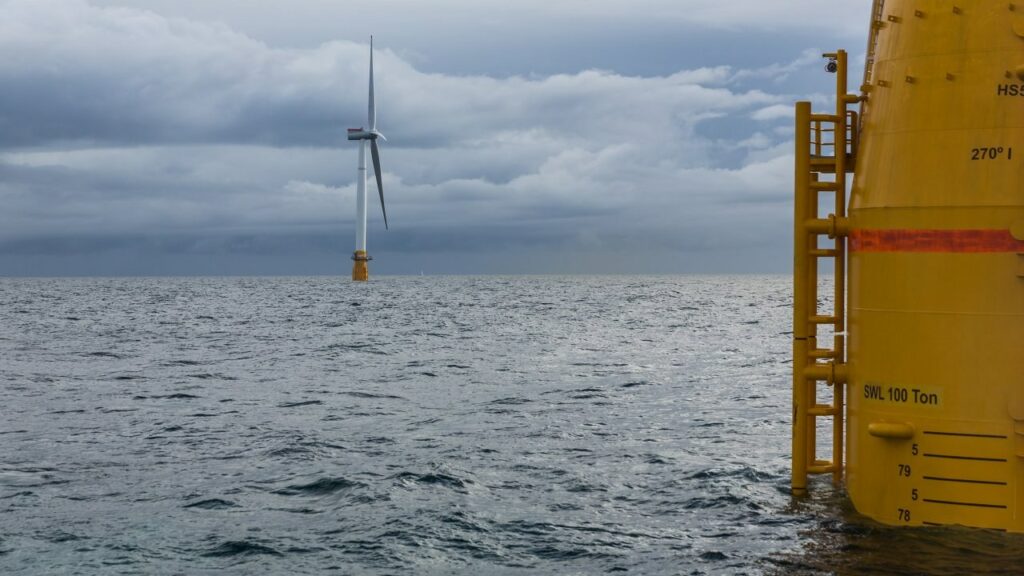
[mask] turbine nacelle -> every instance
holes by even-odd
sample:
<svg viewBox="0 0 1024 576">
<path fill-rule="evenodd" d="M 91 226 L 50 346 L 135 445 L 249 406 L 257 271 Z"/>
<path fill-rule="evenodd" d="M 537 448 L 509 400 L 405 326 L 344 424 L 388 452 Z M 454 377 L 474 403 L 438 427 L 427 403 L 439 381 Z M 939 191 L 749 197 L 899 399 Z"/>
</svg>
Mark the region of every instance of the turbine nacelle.
<svg viewBox="0 0 1024 576">
<path fill-rule="evenodd" d="M 351 128 L 347 130 L 347 140 L 377 140 L 378 138 L 385 141 L 387 140 L 382 133 L 376 130 L 365 130 L 362 128 Z"/>
</svg>

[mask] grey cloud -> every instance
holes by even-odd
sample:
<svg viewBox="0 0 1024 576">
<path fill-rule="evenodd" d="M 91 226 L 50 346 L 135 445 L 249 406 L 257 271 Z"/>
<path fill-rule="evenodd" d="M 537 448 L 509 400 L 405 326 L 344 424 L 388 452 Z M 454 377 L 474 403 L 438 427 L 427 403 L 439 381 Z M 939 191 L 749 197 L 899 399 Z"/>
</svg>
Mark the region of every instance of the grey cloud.
<svg viewBox="0 0 1024 576">
<path fill-rule="evenodd" d="M 862 41 L 870 12 L 871 0 L 824 2 L 817 0 L 641 0 L 626 2 L 572 0 L 555 2 L 523 0 L 512 3 L 481 2 L 477 0 L 380 0 L 370 3 L 339 2 L 335 0 L 295 0 L 285 3 L 239 0 L 98 0 L 102 5 L 129 6 L 196 20 L 230 22 L 233 28 L 274 45 L 308 49 L 337 38 L 363 39 L 369 30 L 383 36 L 394 49 L 420 69 L 447 74 L 526 75 L 533 73 L 546 75 L 597 67 L 657 76 L 710 62 L 759 66 L 773 63 L 773 53 L 796 52 L 822 38 Z"/>
<path fill-rule="evenodd" d="M 66 268 L 68 254 L 110 263 L 96 269 L 151 272 L 163 261 L 169 270 L 258 273 L 260 257 L 271 269 L 296 273 L 331 273 L 350 251 L 356 149 L 344 140 L 344 127 L 359 125 L 365 117 L 367 45 L 339 40 L 296 49 L 273 46 L 237 32 L 235 28 L 130 9 L 105 9 L 77 0 L 11 0 L 0 4 L 0 49 L 11 56 L 0 64 L 0 111 L 0 187 L 0 274 Z M 676 272 L 700 262 L 716 270 L 715 258 L 750 263 L 750 245 L 776 256 L 760 260 L 786 263 L 791 165 L 784 109 L 805 80 L 817 73 L 812 51 L 795 50 L 762 67 L 721 66 L 713 62 L 658 75 L 591 69 L 551 75 L 495 76 L 425 72 L 400 53 L 383 48 L 377 55 L 379 126 L 389 137 L 382 150 L 392 230 L 384 234 L 373 205 L 370 250 L 397 263 L 381 271 L 416 270 L 416 256 L 440 270 L 468 272 L 492 255 L 495 263 L 479 270 L 498 271 L 502 261 L 525 267 L 534 255 L 558 254 L 550 260 L 580 271 L 609 254 L 609 272 L 664 262 L 673 251 L 692 255 Z M 465 254 L 465 267 L 440 265 L 439 254 Z M 629 252 L 645 255 L 628 264 L 618 260 Z M 774 78 L 789 75 L 785 94 Z M 573 257 L 590 264 L 572 267 Z"/>
<path fill-rule="evenodd" d="M 0 144 L 16 147 L 66 143 L 113 145 L 220 142 L 274 145 L 342 145 L 345 127 L 364 123 L 367 48 L 351 42 L 331 42 L 309 50 L 276 50 L 219 25 L 166 20 L 153 13 L 96 8 L 73 0 L 12 0 L 0 9 L 0 47 L 9 57 L 0 64 L 0 81 L 11 88 L 0 93 L 0 107 L 4 113 Z M 601 137 L 614 130 L 625 137 L 642 131 L 648 139 L 658 132 L 677 141 L 708 110 L 726 111 L 778 100 L 759 91 L 733 92 L 721 86 L 729 71 L 723 68 L 703 69 L 650 78 L 591 71 L 533 79 L 523 78 L 456 77 L 420 73 L 387 50 L 377 55 L 381 122 L 401 129 L 395 143 L 407 146 L 440 146 L 502 131 L 542 128 L 581 138 Z M 43 25 L 39 20 L 52 13 L 63 16 Z"/>
</svg>

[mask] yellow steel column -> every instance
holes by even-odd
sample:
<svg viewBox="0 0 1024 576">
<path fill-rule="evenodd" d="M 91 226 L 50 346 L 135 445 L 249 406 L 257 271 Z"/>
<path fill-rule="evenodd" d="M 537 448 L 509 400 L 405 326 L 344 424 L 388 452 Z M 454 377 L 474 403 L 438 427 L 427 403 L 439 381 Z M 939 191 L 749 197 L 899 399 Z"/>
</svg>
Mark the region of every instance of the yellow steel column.
<svg viewBox="0 0 1024 576">
<path fill-rule="evenodd" d="M 837 64 L 836 123 L 835 142 L 836 170 L 835 213 L 837 220 L 846 216 L 846 196 L 847 138 L 847 93 L 848 89 L 847 66 L 847 52 L 840 49 L 836 54 Z M 836 320 L 834 327 L 833 362 L 837 364 L 845 363 L 845 268 L 845 236 L 836 235 L 834 239 L 835 244 L 834 289 L 834 313 Z M 833 483 L 837 485 L 841 484 L 843 473 L 844 418 L 843 408 L 845 396 L 845 383 L 833 382 L 833 404 L 836 410 L 833 420 L 833 443 L 832 456 L 835 467 L 833 473 Z"/>
<path fill-rule="evenodd" d="M 806 494 L 808 457 L 807 450 L 807 381 L 804 370 L 808 357 L 808 283 L 807 279 L 809 268 L 808 232 L 805 226 L 808 214 L 810 187 L 810 124 L 811 102 L 798 102 L 796 106 L 795 135 L 795 189 L 794 212 L 793 353 L 793 393 L 792 474 L 791 487 L 794 495 Z"/>
</svg>

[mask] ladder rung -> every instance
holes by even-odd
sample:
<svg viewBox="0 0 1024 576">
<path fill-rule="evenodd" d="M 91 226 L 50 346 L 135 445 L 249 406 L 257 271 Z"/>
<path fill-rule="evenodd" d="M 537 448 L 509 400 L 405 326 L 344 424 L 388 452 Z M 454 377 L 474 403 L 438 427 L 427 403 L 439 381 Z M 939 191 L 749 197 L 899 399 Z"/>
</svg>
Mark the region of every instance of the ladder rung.
<svg viewBox="0 0 1024 576">
<path fill-rule="evenodd" d="M 830 349 L 816 349 L 809 351 L 808 356 L 815 359 L 832 358 L 836 357 L 835 351 Z"/>
<path fill-rule="evenodd" d="M 820 156 L 818 157 L 813 157 L 810 163 L 811 168 L 813 172 L 825 174 L 834 174 L 836 170 L 837 164 L 836 158 L 833 156 Z"/>
<path fill-rule="evenodd" d="M 836 191 L 839 186 L 839 182 L 833 181 L 813 181 L 810 185 L 811 189 L 819 191 Z"/>
<path fill-rule="evenodd" d="M 807 471 L 810 474 L 826 474 L 834 472 L 836 468 L 835 464 L 830 461 L 816 461 L 813 465 L 808 466 Z"/>
<path fill-rule="evenodd" d="M 817 404 L 807 409 L 807 414 L 814 416 L 833 416 L 838 413 L 836 407 L 832 405 L 819 405 Z"/>
<path fill-rule="evenodd" d="M 803 377 L 809 380 L 822 381 L 829 382 L 829 386 L 835 383 L 844 384 L 848 381 L 848 367 L 846 363 L 833 361 L 824 364 L 816 363 L 805 365 L 803 371 Z"/>
<path fill-rule="evenodd" d="M 831 316 L 815 315 L 809 317 L 808 321 L 814 324 L 836 324 L 838 321 L 836 316 Z"/>
<path fill-rule="evenodd" d="M 814 249 L 809 251 L 810 256 L 823 257 L 834 257 L 838 256 L 837 250 L 833 249 Z"/>
</svg>

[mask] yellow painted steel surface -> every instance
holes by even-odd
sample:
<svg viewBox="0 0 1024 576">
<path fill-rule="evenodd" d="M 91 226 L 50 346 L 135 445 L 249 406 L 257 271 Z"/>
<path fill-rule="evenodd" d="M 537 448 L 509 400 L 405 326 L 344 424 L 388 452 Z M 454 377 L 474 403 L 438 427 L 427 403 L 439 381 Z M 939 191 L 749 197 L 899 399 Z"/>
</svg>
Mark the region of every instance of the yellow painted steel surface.
<svg viewBox="0 0 1024 576">
<path fill-rule="evenodd" d="M 369 258 L 366 252 L 361 250 L 356 250 L 353 256 L 352 280 L 362 282 L 368 281 L 368 262 Z"/>
<path fill-rule="evenodd" d="M 857 511 L 891 525 L 957 524 L 1024 532 L 1024 177 L 1024 1 L 885 0 L 862 112 L 859 144 L 849 210 L 846 487 Z"/>
</svg>

